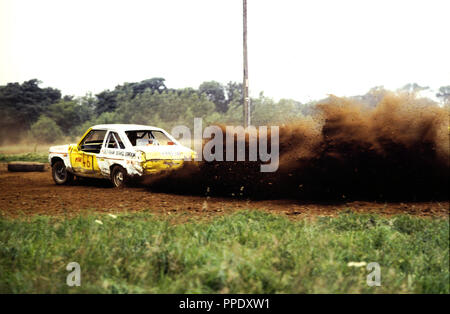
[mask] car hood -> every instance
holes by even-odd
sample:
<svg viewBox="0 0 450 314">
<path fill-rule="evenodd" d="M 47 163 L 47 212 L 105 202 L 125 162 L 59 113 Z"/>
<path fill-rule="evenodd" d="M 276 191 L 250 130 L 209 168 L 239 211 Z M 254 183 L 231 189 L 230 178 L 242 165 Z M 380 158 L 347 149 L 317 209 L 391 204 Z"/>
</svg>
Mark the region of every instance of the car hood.
<svg viewBox="0 0 450 314">
<path fill-rule="evenodd" d="M 69 144 L 65 145 L 51 146 L 49 149 L 49 153 L 68 153 L 69 149 L 69 146 L 73 144 Z"/>
</svg>

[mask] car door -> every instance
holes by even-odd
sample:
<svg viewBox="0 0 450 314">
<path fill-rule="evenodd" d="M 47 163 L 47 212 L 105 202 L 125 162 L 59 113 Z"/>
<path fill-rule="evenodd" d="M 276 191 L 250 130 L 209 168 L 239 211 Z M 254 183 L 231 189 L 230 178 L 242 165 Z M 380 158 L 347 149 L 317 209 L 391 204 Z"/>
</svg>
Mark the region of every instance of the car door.
<svg viewBox="0 0 450 314">
<path fill-rule="evenodd" d="M 110 167 L 115 164 L 120 164 L 124 161 L 125 151 L 125 146 L 121 138 L 118 133 L 113 131 L 109 131 L 105 140 L 103 148 L 97 158 L 98 165 L 101 171 L 104 175 L 108 175 L 110 171 Z"/>
<path fill-rule="evenodd" d="M 107 130 L 92 130 L 80 141 L 79 145 L 75 146 L 70 154 L 70 158 L 72 167 L 75 174 L 90 176 L 101 176 L 101 172 L 98 164 L 97 155 L 100 153 L 105 137 Z"/>
</svg>

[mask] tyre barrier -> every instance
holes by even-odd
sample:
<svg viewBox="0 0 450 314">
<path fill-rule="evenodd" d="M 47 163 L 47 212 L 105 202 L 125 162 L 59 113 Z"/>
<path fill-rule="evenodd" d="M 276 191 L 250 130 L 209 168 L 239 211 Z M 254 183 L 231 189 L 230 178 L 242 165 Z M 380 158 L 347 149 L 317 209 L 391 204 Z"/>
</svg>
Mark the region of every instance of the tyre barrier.
<svg viewBox="0 0 450 314">
<path fill-rule="evenodd" d="M 7 166 L 8 171 L 15 172 L 41 172 L 45 171 L 45 165 L 44 163 L 34 162 L 9 162 Z"/>
</svg>

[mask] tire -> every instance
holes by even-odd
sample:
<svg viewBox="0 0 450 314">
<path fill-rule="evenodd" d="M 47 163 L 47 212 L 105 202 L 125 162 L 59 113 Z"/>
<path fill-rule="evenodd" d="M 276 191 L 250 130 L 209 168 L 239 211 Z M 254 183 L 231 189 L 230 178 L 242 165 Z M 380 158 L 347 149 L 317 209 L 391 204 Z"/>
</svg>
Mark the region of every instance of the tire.
<svg viewBox="0 0 450 314">
<path fill-rule="evenodd" d="M 62 160 L 58 160 L 53 164 L 52 169 L 52 175 L 54 182 L 58 185 L 65 185 L 69 184 L 73 181 L 74 177 L 73 173 L 68 172 L 64 163 Z"/>
<path fill-rule="evenodd" d="M 44 163 L 32 162 L 10 162 L 7 167 L 8 171 L 15 172 L 43 172 L 45 169 L 45 165 Z"/>
<path fill-rule="evenodd" d="M 115 166 L 112 171 L 111 174 L 111 181 L 114 187 L 117 188 L 121 188 L 125 187 L 128 181 L 128 176 L 126 171 L 123 167 L 119 166 Z"/>
</svg>

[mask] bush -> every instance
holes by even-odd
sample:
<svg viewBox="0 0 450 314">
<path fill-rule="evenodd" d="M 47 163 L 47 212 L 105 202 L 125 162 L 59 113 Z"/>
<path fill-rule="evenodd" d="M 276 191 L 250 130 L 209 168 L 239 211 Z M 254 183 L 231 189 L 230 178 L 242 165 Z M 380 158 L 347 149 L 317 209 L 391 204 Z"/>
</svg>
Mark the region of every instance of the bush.
<svg viewBox="0 0 450 314">
<path fill-rule="evenodd" d="M 55 141 L 63 136 L 63 134 L 59 126 L 50 118 L 42 114 L 34 124 L 32 124 L 30 132 L 33 137 L 37 142 L 41 142 L 50 143 Z"/>
</svg>

